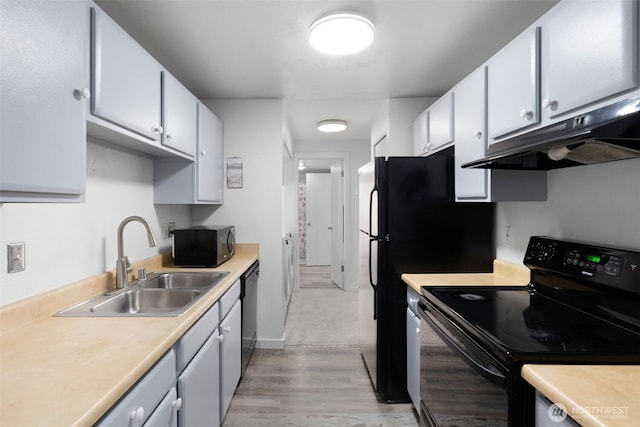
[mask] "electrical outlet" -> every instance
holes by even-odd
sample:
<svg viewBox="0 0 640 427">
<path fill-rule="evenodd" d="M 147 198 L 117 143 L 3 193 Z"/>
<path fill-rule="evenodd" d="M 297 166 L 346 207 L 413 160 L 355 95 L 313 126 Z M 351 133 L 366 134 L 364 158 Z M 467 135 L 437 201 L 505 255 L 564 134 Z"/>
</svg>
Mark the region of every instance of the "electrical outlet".
<svg viewBox="0 0 640 427">
<path fill-rule="evenodd" d="M 162 235 L 164 239 L 169 238 L 173 236 L 173 232 L 175 229 L 175 222 L 170 222 L 166 223 L 162 223 Z"/>
<path fill-rule="evenodd" d="M 511 226 L 506 226 L 505 229 L 505 243 L 510 246 L 513 244 L 513 227 Z"/>
<path fill-rule="evenodd" d="M 25 270 L 25 242 L 18 242 L 16 243 L 11 243 L 7 245 L 8 263 L 8 274 L 14 273 L 21 272 Z"/>
</svg>

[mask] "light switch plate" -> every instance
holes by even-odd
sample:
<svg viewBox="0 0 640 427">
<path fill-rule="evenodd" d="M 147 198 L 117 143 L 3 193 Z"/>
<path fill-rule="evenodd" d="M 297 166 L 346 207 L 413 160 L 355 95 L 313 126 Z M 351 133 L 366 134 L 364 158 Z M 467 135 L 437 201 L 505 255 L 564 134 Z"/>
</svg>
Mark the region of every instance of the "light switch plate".
<svg viewBox="0 0 640 427">
<path fill-rule="evenodd" d="M 7 243 L 8 264 L 8 274 L 14 273 L 21 272 L 25 270 L 25 242 L 17 242 L 8 244 Z"/>
</svg>

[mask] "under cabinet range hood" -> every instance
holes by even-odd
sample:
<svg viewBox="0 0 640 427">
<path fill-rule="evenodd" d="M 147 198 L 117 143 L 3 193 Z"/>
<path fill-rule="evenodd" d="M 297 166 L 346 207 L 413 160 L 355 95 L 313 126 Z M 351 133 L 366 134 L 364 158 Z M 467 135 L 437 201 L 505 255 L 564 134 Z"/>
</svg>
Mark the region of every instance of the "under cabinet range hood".
<svg viewBox="0 0 640 427">
<path fill-rule="evenodd" d="M 640 95 L 628 99 L 521 135 L 490 145 L 484 158 L 463 164 L 462 168 L 545 170 L 634 158 L 640 158 Z"/>
</svg>

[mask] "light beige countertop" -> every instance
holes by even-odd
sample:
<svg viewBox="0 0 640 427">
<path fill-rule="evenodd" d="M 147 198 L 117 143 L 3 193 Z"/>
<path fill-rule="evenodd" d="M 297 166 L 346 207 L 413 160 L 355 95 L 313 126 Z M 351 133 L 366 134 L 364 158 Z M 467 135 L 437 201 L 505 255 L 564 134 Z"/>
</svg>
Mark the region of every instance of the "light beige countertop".
<svg viewBox="0 0 640 427">
<path fill-rule="evenodd" d="M 640 425 L 640 366 L 614 365 L 524 365 L 521 372 L 523 378 L 554 403 L 564 405 L 568 415 L 581 425 L 585 427 L 634 427 Z"/>
<path fill-rule="evenodd" d="M 71 305 L 115 287 L 114 271 L 103 273 L 55 290 L 0 307 L 0 426 L 88 426 L 94 424 L 185 333 L 226 291 L 259 256 L 258 244 L 238 244 L 233 258 L 212 271 L 230 271 L 229 275 L 182 315 L 175 317 L 54 317 L 54 313 Z M 156 256 L 134 264 L 134 271 L 144 266 L 148 272 L 163 270 L 200 271 L 205 269 L 186 269 L 172 266 L 170 254 Z"/>
<path fill-rule="evenodd" d="M 508 286 L 528 285 L 530 279 L 530 272 L 528 268 L 501 260 L 495 259 L 493 265 L 494 269 L 494 273 L 462 273 L 440 274 L 403 274 L 401 277 L 403 281 L 415 291 L 419 294 L 421 286 Z"/>
</svg>

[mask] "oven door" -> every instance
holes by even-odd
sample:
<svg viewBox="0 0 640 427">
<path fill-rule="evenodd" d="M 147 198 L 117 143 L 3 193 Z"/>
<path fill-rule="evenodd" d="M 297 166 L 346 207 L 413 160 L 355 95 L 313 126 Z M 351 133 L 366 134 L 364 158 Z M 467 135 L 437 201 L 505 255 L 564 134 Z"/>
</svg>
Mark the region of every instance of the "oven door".
<svg viewBox="0 0 640 427">
<path fill-rule="evenodd" d="M 426 427 L 465 426 L 471 427 L 490 426 L 494 427 L 507 426 L 508 412 L 508 400 L 505 386 L 507 370 L 490 355 L 474 342 L 455 324 L 423 297 L 418 305 L 421 318 L 420 376 L 421 407 L 420 424 Z"/>
</svg>

